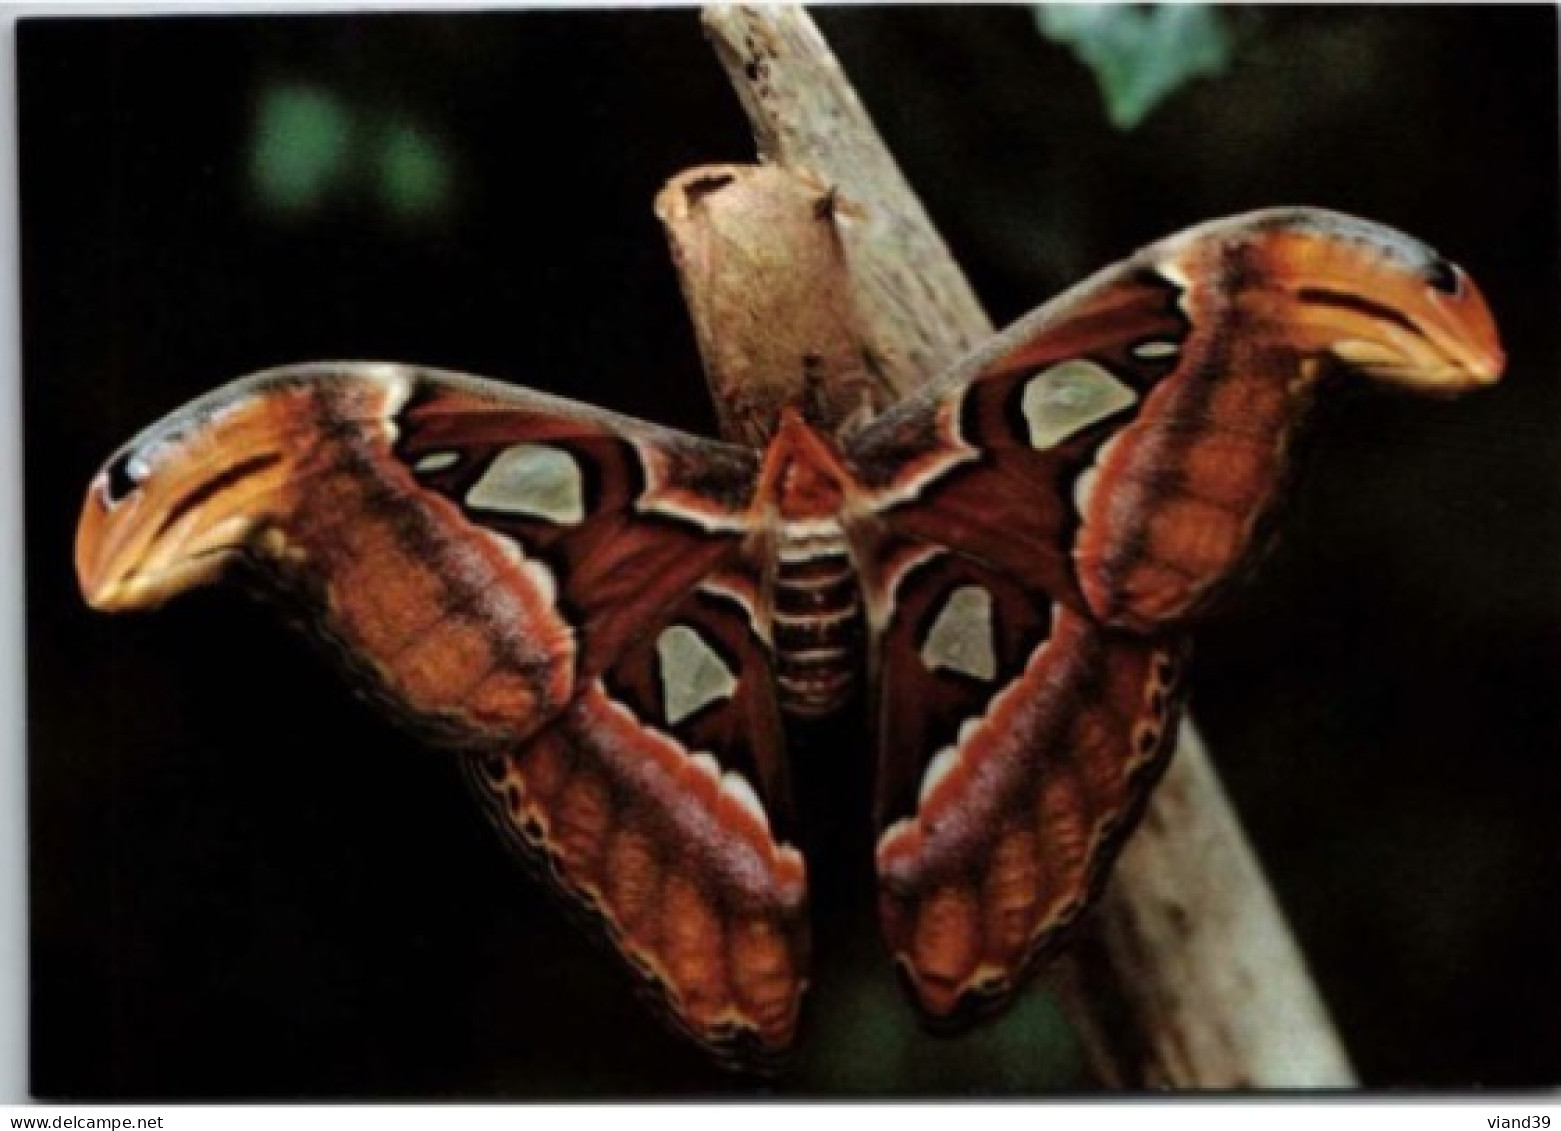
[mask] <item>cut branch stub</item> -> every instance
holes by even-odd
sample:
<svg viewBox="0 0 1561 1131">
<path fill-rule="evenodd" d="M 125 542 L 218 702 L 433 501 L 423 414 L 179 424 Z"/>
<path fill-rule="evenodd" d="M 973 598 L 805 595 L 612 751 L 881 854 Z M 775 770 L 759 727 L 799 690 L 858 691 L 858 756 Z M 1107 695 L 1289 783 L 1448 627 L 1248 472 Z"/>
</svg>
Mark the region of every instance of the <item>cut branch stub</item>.
<svg viewBox="0 0 1561 1131">
<path fill-rule="evenodd" d="M 829 431 L 879 410 L 896 399 L 864 347 L 836 220 L 838 209 L 836 195 L 815 181 L 778 167 L 724 165 L 695 168 L 674 177 L 656 198 L 656 212 L 666 231 L 724 436 L 761 448 L 774 432 L 779 409 L 801 401 L 810 420 Z"/>
<path fill-rule="evenodd" d="M 705 29 L 747 112 L 761 158 L 795 172 L 804 171 L 838 193 L 848 205 L 839 226 L 856 293 L 863 337 L 896 394 L 903 397 L 984 339 L 991 331 L 990 322 L 815 25 L 802 9 L 719 6 L 704 10 Z"/>
</svg>

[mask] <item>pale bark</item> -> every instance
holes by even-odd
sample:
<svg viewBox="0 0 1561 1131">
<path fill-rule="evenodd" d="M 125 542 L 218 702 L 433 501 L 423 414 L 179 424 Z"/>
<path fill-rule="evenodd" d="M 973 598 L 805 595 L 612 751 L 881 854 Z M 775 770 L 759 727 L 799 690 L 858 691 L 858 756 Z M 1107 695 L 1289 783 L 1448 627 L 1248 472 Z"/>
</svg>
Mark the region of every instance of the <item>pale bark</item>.
<svg viewBox="0 0 1561 1131">
<path fill-rule="evenodd" d="M 803 399 L 813 419 L 833 428 L 880 409 L 901 395 L 874 364 L 862 335 L 836 207 L 827 186 L 783 168 L 723 165 L 694 168 L 674 178 L 656 198 L 656 214 L 665 226 L 723 436 L 759 448 L 775 432 L 779 411 Z"/>
<path fill-rule="evenodd" d="M 1101 1083 L 1122 1087 L 1349 1087 L 1353 1074 L 1297 946 L 1190 722 L 1144 822 L 1127 846 L 1085 936 L 1050 976 L 1068 1003 Z M 762 158 L 838 194 L 839 229 L 854 294 L 854 316 L 872 368 L 894 393 L 902 396 L 991 334 L 991 325 L 811 19 L 799 8 L 713 7 L 705 11 L 706 30 L 748 114 Z M 713 304 L 686 270 L 681 274 L 707 360 L 741 351 L 740 343 L 721 343 L 705 313 Z M 668 225 L 675 247 L 688 254 L 688 234 Z M 718 399 L 733 381 L 711 370 Z M 806 289 L 793 289 L 787 301 L 805 301 Z"/>
<path fill-rule="evenodd" d="M 717 6 L 706 9 L 705 22 L 711 42 L 748 115 L 761 159 L 812 176 L 837 191 L 844 202 L 840 225 L 866 341 L 893 388 L 902 395 L 990 334 L 990 326 L 974 295 L 811 19 L 802 9 L 759 9 Z"/>
</svg>

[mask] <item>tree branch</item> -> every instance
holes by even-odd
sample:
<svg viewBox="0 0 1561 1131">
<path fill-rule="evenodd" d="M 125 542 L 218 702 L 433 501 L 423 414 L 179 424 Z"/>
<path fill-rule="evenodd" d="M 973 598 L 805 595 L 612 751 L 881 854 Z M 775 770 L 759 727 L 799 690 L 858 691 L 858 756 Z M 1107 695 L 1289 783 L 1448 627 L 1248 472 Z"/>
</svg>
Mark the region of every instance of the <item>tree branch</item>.
<svg viewBox="0 0 1561 1131">
<path fill-rule="evenodd" d="M 1053 969 L 1053 984 L 1065 998 L 1103 1084 L 1130 1087 L 1346 1087 L 1355 1080 L 1304 963 L 1191 723 L 1184 724 L 1178 750 L 1141 827 L 1127 846 L 1086 937 Z M 991 325 L 809 16 L 800 8 L 712 7 L 705 12 L 706 31 L 749 116 L 763 158 L 838 194 L 838 225 L 854 301 L 853 317 L 870 367 L 895 395 L 904 395 L 991 334 Z M 745 344 L 724 341 L 710 325 L 708 285 L 691 272 L 690 231 L 668 226 L 718 401 L 733 388 L 729 361 Z M 807 343 L 795 342 L 769 362 L 804 381 L 809 362 Z M 757 282 L 748 292 L 761 313 L 747 324 L 764 325 L 773 306 Z"/>
<path fill-rule="evenodd" d="M 973 293 L 811 19 L 803 11 L 715 6 L 705 9 L 705 26 L 719 60 L 727 71 L 752 125 L 760 158 L 795 172 L 806 172 L 839 192 L 847 205 L 840 224 L 865 339 L 894 389 L 902 396 L 989 335 L 991 327 Z"/>
</svg>

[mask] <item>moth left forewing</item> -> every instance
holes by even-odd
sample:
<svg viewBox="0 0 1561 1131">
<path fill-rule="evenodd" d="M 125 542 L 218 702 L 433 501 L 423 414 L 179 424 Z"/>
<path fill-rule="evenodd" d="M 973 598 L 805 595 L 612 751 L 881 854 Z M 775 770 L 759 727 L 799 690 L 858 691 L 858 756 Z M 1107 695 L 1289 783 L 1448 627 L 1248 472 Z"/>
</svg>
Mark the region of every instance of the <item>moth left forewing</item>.
<svg viewBox="0 0 1561 1131">
<path fill-rule="evenodd" d="M 194 585 L 217 580 L 240 561 L 304 609 L 306 625 L 344 659 L 347 673 L 404 719 L 443 743 L 474 746 L 519 737 L 544 724 L 651 619 L 740 543 L 744 533 L 729 501 L 751 486 L 752 454 L 518 388 L 444 372 L 379 363 L 320 363 L 273 371 L 233 383 L 173 414 L 131 441 L 94 481 L 84 505 L 77 543 L 77 571 L 89 602 L 107 609 L 147 608 Z M 705 469 L 696 478 L 678 470 L 692 462 Z"/>
<path fill-rule="evenodd" d="M 893 611 L 876 642 L 880 909 L 885 938 L 917 1002 L 931 1021 L 955 1026 L 998 1006 L 1022 984 L 1026 972 L 1052 949 L 1093 898 L 1170 752 L 1179 708 L 1180 651 L 1175 645 L 1110 634 L 1041 592 L 944 547 L 907 547 L 874 584 L 893 588 Z"/>
</svg>

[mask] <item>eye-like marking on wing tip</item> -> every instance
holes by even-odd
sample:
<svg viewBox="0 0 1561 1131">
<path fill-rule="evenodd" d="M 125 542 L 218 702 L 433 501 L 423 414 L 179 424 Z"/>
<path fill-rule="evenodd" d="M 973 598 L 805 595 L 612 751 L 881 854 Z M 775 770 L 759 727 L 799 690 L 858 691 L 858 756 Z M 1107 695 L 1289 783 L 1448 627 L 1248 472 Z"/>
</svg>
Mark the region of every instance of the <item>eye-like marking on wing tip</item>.
<svg viewBox="0 0 1561 1131">
<path fill-rule="evenodd" d="M 190 588 L 216 580 L 243 551 L 277 552 L 285 541 L 278 529 L 306 501 L 296 485 L 319 470 L 313 464 L 333 420 L 350 420 L 367 447 L 394 430 L 391 420 L 409 394 L 410 381 L 402 374 L 347 375 L 326 364 L 268 371 L 232 382 L 181 408 L 136 435 L 106 466 L 90 487 L 77 532 L 76 565 L 85 598 L 95 607 L 109 611 L 151 607 Z"/>
<path fill-rule="evenodd" d="M 993 616 L 993 602 L 991 594 L 980 586 L 968 585 L 956 589 L 949 597 L 930 628 L 920 651 L 921 660 L 929 670 L 946 669 L 987 682 L 995 678 L 997 665 Z"/>
<path fill-rule="evenodd" d="M 1139 399 L 1133 390 L 1096 362 L 1074 358 L 1041 371 L 1025 383 L 1020 406 L 1026 425 L 1030 445 L 1039 451 L 1055 447 L 1084 429 L 1134 404 Z"/>
<path fill-rule="evenodd" d="M 1473 280 L 1417 239 L 1372 221 L 1311 208 L 1278 208 L 1211 222 L 1172 237 L 1147 250 L 1144 258 L 1163 276 L 1173 280 L 1200 280 L 1188 293 L 1195 308 L 1214 285 L 1226 288 L 1238 305 L 1258 298 L 1273 305 L 1267 323 L 1282 330 L 1285 341 L 1308 355 L 1329 355 L 1369 377 L 1431 394 L 1452 395 L 1496 382 L 1506 363 L 1491 311 Z"/>
<path fill-rule="evenodd" d="M 694 630 L 685 625 L 677 624 L 666 628 L 658 637 L 656 646 L 664 698 L 664 711 L 669 724 L 675 725 L 710 704 L 730 698 L 737 690 L 737 679 L 721 656 Z"/>
<path fill-rule="evenodd" d="M 535 517 L 560 525 L 571 526 L 579 524 L 585 517 L 584 485 L 580 467 L 572 455 L 556 447 L 528 443 L 515 445 L 502 451 L 468 492 L 465 501 L 473 509 L 498 511 Z"/>
</svg>

